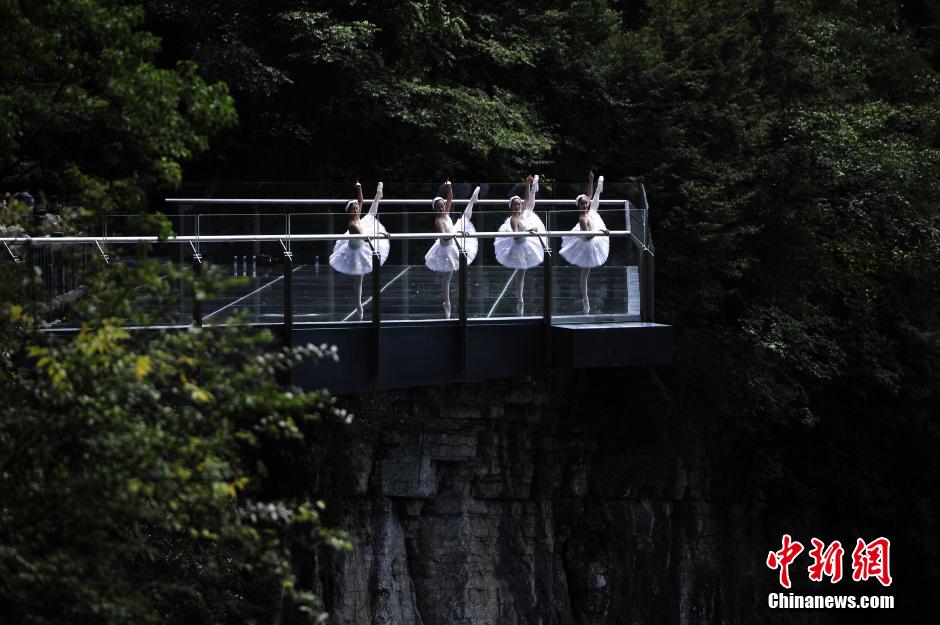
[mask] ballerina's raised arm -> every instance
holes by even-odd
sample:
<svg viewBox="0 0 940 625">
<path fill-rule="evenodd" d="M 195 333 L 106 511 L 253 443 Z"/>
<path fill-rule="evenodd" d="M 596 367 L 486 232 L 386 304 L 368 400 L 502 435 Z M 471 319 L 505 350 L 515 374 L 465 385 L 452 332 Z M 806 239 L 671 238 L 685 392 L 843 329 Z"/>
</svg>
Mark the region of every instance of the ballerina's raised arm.
<svg viewBox="0 0 940 625">
<path fill-rule="evenodd" d="M 604 177 L 600 176 L 598 179 L 598 183 L 592 198 L 590 208 L 590 212 L 595 213 L 597 212 L 599 206 L 600 196 L 603 190 L 604 182 Z"/>
<path fill-rule="evenodd" d="M 527 179 L 526 196 L 523 208 L 523 215 L 526 216 L 523 221 L 527 221 L 527 215 L 534 212 L 536 195 L 539 188 L 538 184 L 540 176 L 536 175 L 534 177 L 530 175 Z M 529 232 L 537 232 L 541 229 L 537 227 L 530 227 L 525 229 Z"/>
<path fill-rule="evenodd" d="M 452 184 L 450 180 L 446 180 L 445 185 L 447 189 L 447 196 L 445 204 L 444 213 L 449 216 L 453 203 L 453 189 Z"/>
<path fill-rule="evenodd" d="M 451 181 L 446 180 L 444 184 L 446 191 L 446 199 L 437 197 L 433 201 L 433 206 L 436 211 L 440 210 L 435 219 L 434 226 L 436 232 L 441 233 L 452 233 L 451 222 L 449 215 L 453 202 L 453 190 Z M 449 243 L 452 237 L 440 239 L 440 242 L 445 245 Z"/>
<path fill-rule="evenodd" d="M 539 175 L 526 177 L 526 196 L 523 208 L 523 213 L 534 211 L 536 195 L 539 189 L 538 182 L 539 184 Z"/>
</svg>

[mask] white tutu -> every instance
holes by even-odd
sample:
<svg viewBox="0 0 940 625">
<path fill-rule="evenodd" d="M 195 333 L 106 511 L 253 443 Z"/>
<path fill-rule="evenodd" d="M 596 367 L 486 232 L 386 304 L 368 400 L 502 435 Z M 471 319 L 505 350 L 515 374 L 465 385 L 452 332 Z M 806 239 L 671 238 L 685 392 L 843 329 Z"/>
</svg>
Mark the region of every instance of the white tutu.
<svg viewBox="0 0 940 625">
<path fill-rule="evenodd" d="M 363 275 L 372 272 L 372 250 L 365 239 L 337 240 L 329 260 L 330 265 L 338 272 L 349 275 Z M 363 234 L 370 234 L 383 232 L 383 228 L 379 220 L 371 215 L 365 215 L 360 221 L 360 227 Z M 387 259 L 390 249 L 389 240 L 380 236 L 369 240 L 379 252 L 381 263 L 384 264 Z M 346 234 L 351 234 L 347 229 Z"/>
<path fill-rule="evenodd" d="M 539 237 L 533 236 L 527 236 L 518 238 L 510 237 L 501 237 L 496 239 L 494 243 L 496 260 L 501 264 L 512 269 L 527 269 L 542 264 L 544 257 L 544 252 Z M 534 229 L 539 232 L 546 232 L 542 221 L 534 211 L 525 211 L 521 217 L 522 225 L 522 230 Z M 499 228 L 499 232 L 513 232 L 510 216 Z"/>
<path fill-rule="evenodd" d="M 563 236 L 562 241 L 562 246 L 559 252 L 565 260 L 574 265 L 585 268 L 597 267 L 603 265 L 609 256 L 610 242 L 608 236 L 595 236 L 591 238 L 580 236 Z M 589 229 L 594 230 L 603 230 L 607 228 L 599 214 L 593 212 L 588 215 Z M 571 230 L 576 232 L 581 230 L 580 224 L 576 224 Z"/>
<path fill-rule="evenodd" d="M 425 264 L 431 270 L 437 272 L 451 272 L 459 270 L 459 255 L 458 248 L 452 237 L 441 237 L 445 240 L 437 239 L 425 256 Z M 465 247 L 467 254 L 467 261 L 468 265 L 473 262 L 477 254 L 479 244 L 476 238 L 456 236 L 461 246 Z M 475 228 L 470 220 L 463 216 L 458 220 L 456 228 L 449 216 L 446 222 L 449 233 L 464 231 L 470 233 L 475 232 Z"/>
</svg>

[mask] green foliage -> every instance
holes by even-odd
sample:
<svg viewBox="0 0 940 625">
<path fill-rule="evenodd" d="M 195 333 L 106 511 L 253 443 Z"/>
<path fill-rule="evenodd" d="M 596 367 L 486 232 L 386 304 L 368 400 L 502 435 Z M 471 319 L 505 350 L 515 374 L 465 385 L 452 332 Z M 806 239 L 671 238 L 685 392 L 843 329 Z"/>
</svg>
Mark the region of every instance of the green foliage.
<svg viewBox="0 0 940 625">
<path fill-rule="evenodd" d="M 429 136 L 438 134 L 442 120 L 449 119 L 462 120 L 450 132 L 442 134 L 436 141 L 439 145 L 433 159 L 441 170 L 459 168 L 464 157 L 490 161 L 490 166 L 505 170 L 523 170 L 526 165 L 549 149 L 551 142 L 540 136 L 529 120 L 534 116 L 531 108 L 519 103 L 511 93 L 498 93 L 492 96 L 480 90 L 460 87 L 444 87 L 428 85 L 415 81 L 400 83 L 382 99 L 395 104 L 388 107 L 387 115 L 408 125 L 414 133 L 425 133 Z M 426 151 L 418 156 L 424 161 L 430 154 Z M 421 164 L 415 161 L 411 166 L 418 168 Z"/>
<path fill-rule="evenodd" d="M 734 458 L 714 458 L 716 470 L 727 471 L 729 496 L 762 499 L 777 518 L 797 518 L 811 508 L 842 531 L 895 533 L 904 549 L 935 551 L 936 517 L 926 509 L 936 505 L 938 463 L 927 460 L 938 441 L 935 407 L 940 399 L 933 381 L 940 365 L 940 328 L 933 313 L 940 305 L 938 181 L 940 158 L 937 141 L 938 74 L 889 3 L 868 3 L 869 13 L 835 3 L 774 3 L 729 1 L 713 3 L 676 2 L 650 6 L 648 23 L 623 39 L 628 73 L 634 77 L 635 116 L 624 128 L 641 153 L 632 159 L 648 186 L 659 253 L 657 315 L 677 327 L 677 362 L 667 384 L 673 410 L 703 427 L 716 450 L 735 450 Z M 911 575 L 936 580 L 936 567 L 911 563 Z"/>
<path fill-rule="evenodd" d="M 223 149 L 227 174 L 253 178 L 282 177 L 327 179 L 392 171 L 400 177 L 426 178 L 463 173 L 484 176 L 517 178 L 533 161 L 544 161 L 560 143 L 554 127 L 578 116 L 572 106 L 591 100 L 608 75 L 609 58 L 593 48 L 615 34 L 618 15 L 603 2 L 585 1 L 567 7 L 528 3 L 473 3 L 436 1 L 376 3 L 311 3 L 288 0 L 271 6 L 240 2 L 235 12 L 228 3 L 148 2 L 154 29 L 174 34 L 172 52 L 184 58 L 194 58 L 213 80 L 226 80 L 237 99 L 243 124 L 227 135 Z M 579 124 L 599 135 L 606 130 L 595 119 L 582 119 Z M 540 108 L 543 102 L 562 117 L 555 121 Z M 272 158 L 256 159 L 260 145 Z"/>
<path fill-rule="evenodd" d="M 45 192 L 78 200 L 93 210 L 137 209 L 148 186 L 175 187 L 181 181 L 181 162 L 208 148 L 208 136 L 235 121 L 234 105 L 223 83 L 207 84 L 190 64 L 182 60 L 171 69 L 161 68 L 155 62 L 160 43 L 157 37 L 140 29 L 144 18 L 143 8 L 109 0 L 85 1 L 70 0 L 63 2 L 0 2 L 0 23 L 4 23 L 4 35 L 0 40 L 0 81 L 4 86 L 0 106 L 0 173 L 7 183 L 25 188 L 38 178 Z"/>
<path fill-rule="evenodd" d="M 206 297 L 225 283 L 211 271 L 199 276 L 152 260 L 140 248 L 132 257 L 83 277 L 81 290 L 54 298 L 43 296 L 41 271 L 27 264 L 0 263 L 0 566 L 0 621 L 22 623 L 194 623 L 316 622 L 320 617 L 317 600 L 295 575 L 297 565 L 313 559 L 319 546 L 345 547 L 344 534 L 320 526 L 323 503 L 304 485 L 292 490 L 276 487 L 270 465 L 294 472 L 303 485 L 304 470 L 283 458 L 302 458 L 312 453 L 311 429 L 322 419 L 344 423 L 349 417 L 328 395 L 283 388 L 279 373 L 298 360 L 336 356 L 326 346 L 278 350 L 273 336 L 246 328 L 173 332 L 128 331 L 125 324 L 153 320 L 175 297 L 170 281 Z M 54 201 L 55 221 L 35 222 L 26 205 L 15 201 L 0 214 L 1 231 L 42 235 L 53 229 L 82 232 L 115 208 L 138 212 L 147 192 L 180 184 L 183 163 L 208 148 L 210 135 L 235 122 L 234 104 L 222 82 L 206 83 L 193 63 L 181 58 L 164 66 L 157 37 L 143 29 L 143 9 L 108 0 L 0 4 L 0 80 L 0 179 L 8 190 L 28 189 L 43 202 Z M 167 237 L 170 223 L 156 214 L 139 217 L 136 228 Z M 46 331 L 64 316 L 83 324 L 78 334 Z M 21 244 L 15 250 L 26 258 L 30 246 Z"/>
<path fill-rule="evenodd" d="M 287 56 L 289 61 L 298 61 L 309 64 L 336 64 L 354 69 L 358 63 L 368 60 L 368 55 L 364 53 L 372 42 L 376 28 L 367 22 L 357 21 L 346 23 L 338 23 L 326 12 L 314 12 L 298 10 L 284 12 L 277 17 L 290 34 L 290 41 L 297 47 L 297 51 Z"/>
<path fill-rule="evenodd" d="M 320 543 L 344 547 L 344 535 L 320 527 L 321 503 L 305 490 L 273 496 L 266 463 L 283 455 L 308 453 L 307 431 L 324 416 L 341 422 L 349 417 L 326 395 L 282 388 L 277 373 L 302 358 L 336 357 L 332 350 L 310 346 L 288 351 L 270 351 L 274 338 L 268 333 L 198 330 L 178 332 L 133 333 L 109 314 L 128 305 L 121 284 L 133 285 L 139 297 L 161 300 L 164 282 L 148 263 L 111 269 L 103 280 L 88 283 L 86 297 L 76 303 L 75 317 L 88 319 L 76 336 L 35 334 L 33 320 L 22 306 L 5 303 L 0 326 L 3 346 L 26 345 L 29 367 L 17 362 L 21 356 L 4 348 L 0 383 L 0 547 L 0 596 L 6 618 L 23 623 L 257 622 L 279 613 L 284 622 L 312 622 L 319 609 L 315 598 L 297 582 L 293 566 L 304 553 L 308 559 Z"/>
</svg>

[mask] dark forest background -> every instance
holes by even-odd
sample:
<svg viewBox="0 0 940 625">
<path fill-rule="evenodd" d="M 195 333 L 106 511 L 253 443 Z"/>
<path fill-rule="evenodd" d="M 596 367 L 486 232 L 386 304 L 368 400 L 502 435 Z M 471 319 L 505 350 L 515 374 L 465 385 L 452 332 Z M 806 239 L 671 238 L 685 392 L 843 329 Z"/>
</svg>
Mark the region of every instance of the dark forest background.
<svg viewBox="0 0 940 625">
<path fill-rule="evenodd" d="M 761 502 L 769 518 L 800 519 L 811 509 L 829 538 L 891 537 L 898 600 L 911 615 L 936 610 L 939 554 L 937 526 L 940 353 L 940 3 L 798 0 L 505 2 L 489 1 L 145 1 L 136 6 L 104 0 L 0 3 L 0 192 L 27 191 L 77 222 L 107 211 L 138 211 L 185 181 L 517 180 L 535 168 L 562 180 L 580 180 L 590 166 L 612 180 L 646 184 L 657 251 L 657 320 L 675 327 L 675 365 L 653 372 L 630 409 L 694 423 L 730 496 Z M 300 446 L 311 407 L 342 421 L 339 409 L 315 395 L 283 403 L 275 384 L 254 390 L 262 407 L 275 403 L 286 415 L 283 427 L 256 424 L 264 410 L 241 403 L 236 418 L 212 408 L 227 430 L 176 433 L 219 445 L 227 466 L 182 502 L 158 496 L 198 454 L 163 467 L 166 442 L 152 448 L 154 471 L 130 497 L 119 506 L 105 488 L 113 518 L 82 511 L 72 479 L 102 480 L 105 462 L 126 462 L 106 433 L 125 418 L 77 433 L 69 402 L 125 400 L 129 383 L 174 387 L 199 415 L 207 400 L 171 372 L 158 381 L 154 346 L 131 345 L 107 319 L 132 315 L 112 286 L 102 284 L 85 313 L 92 344 L 51 344 L 17 303 L 21 277 L 3 283 L 4 411 L 0 447 L 0 622 L 131 622 L 145 615 L 165 623 L 211 612 L 220 622 L 295 607 L 289 618 L 302 622 L 313 599 L 270 591 L 289 578 L 290 543 L 273 512 L 263 539 L 250 535 L 246 513 L 225 518 L 226 486 L 253 472 L 268 445 L 286 436 Z M 254 593 L 230 590 L 260 575 L 233 569 L 249 543 L 284 559 L 266 561 L 273 584 Z M 239 388 L 223 371 L 202 375 L 203 389 L 222 399 Z M 133 447 L 171 416 L 154 411 L 144 430 L 129 427 L 123 445 Z M 62 539 L 63 526 L 101 531 L 89 544 Z M 61 464 L 48 460 L 77 441 L 92 449 Z M 13 355 L 32 345 L 40 369 L 27 371 Z M 203 338 L 157 339 L 200 354 Z M 129 571 L 143 577 L 123 591 L 106 582 Z M 232 534 L 190 535 L 195 519 Z M 283 517 L 316 525 L 315 505 Z M 126 511 L 142 497 L 152 506 L 144 520 Z M 21 205 L 12 201 L 3 224 L 26 218 Z M 164 523 L 189 505 L 204 506 L 180 521 Z M 217 349 L 234 353 L 262 348 L 241 343 Z M 49 406 L 64 413 L 50 433 Z M 51 387 L 57 373 L 79 385 Z M 45 506 L 54 492 L 73 504 Z M 185 588 L 170 588 L 169 578 L 191 580 Z M 43 592 L 50 583 L 61 589 L 50 601 Z M 205 545 L 229 545 L 225 558 Z M 205 595 L 225 598 L 202 609 Z"/>
</svg>

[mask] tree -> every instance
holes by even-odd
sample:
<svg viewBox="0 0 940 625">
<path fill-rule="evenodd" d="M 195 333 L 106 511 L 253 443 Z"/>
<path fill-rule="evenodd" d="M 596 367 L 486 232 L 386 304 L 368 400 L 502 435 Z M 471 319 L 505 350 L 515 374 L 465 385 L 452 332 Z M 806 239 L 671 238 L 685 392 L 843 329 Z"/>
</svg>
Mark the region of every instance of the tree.
<svg viewBox="0 0 940 625">
<path fill-rule="evenodd" d="M 235 122 L 234 106 L 223 83 L 206 84 L 191 62 L 180 60 L 170 70 L 156 66 L 159 38 L 140 29 L 144 16 L 141 7 L 107 0 L 69 2 L 5 2 L 0 5 L 0 20 L 4 25 L 4 35 L 0 40 L 0 80 L 4 86 L 0 102 L 0 178 L 6 188 L 40 187 L 49 194 L 66 196 L 93 212 L 141 206 L 143 190 L 154 185 L 171 188 L 181 181 L 181 163 L 207 148 L 210 135 Z"/>
<path fill-rule="evenodd" d="M 5 340 L 17 334 L 35 367 L 22 366 L 6 351 L 0 385 L 5 402 L 0 412 L 0 546 L 0 600 L 5 620 L 22 623 L 256 622 L 279 614 L 282 622 L 311 622 L 318 611 L 315 598 L 297 584 L 294 568 L 298 554 L 311 553 L 320 542 L 342 545 L 341 535 L 323 530 L 318 522 L 322 504 L 298 492 L 271 498 L 264 467 L 269 458 L 304 449 L 304 432 L 322 416 L 343 417 L 328 397 L 317 393 L 286 392 L 276 380 L 277 369 L 290 365 L 296 357 L 325 355 L 314 348 L 270 353 L 271 336 L 237 331 L 165 332 L 133 337 L 118 319 L 97 316 L 106 299 L 91 298 L 96 308 L 77 336 L 55 340 L 23 334 L 32 321 L 17 307 L 6 306 L 2 327 Z"/>
<path fill-rule="evenodd" d="M 146 320 L 139 303 L 172 304 L 168 275 L 203 295 L 218 287 L 220 276 L 177 271 L 137 249 L 132 262 L 95 267 L 81 282 L 80 297 L 48 297 L 30 264 L 0 263 L 0 569 L 0 622 L 25 623 L 313 622 L 317 617 L 317 600 L 296 581 L 294 565 L 324 542 L 342 546 L 342 535 L 320 527 L 321 504 L 306 488 L 274 489 L 267 468 L 309 452 L 311 426 L 321 418 L 343 421 L 348 417 L 327 395 L 283 388 L 277 372 L 299 359 L 334 355 L 326 347 L 278 350 L 272 335 L 234 326 L 227 331 L 131 332 L 124 325 Z M 0 171 L 7 190 L 27 187 L 70 213 L 70 226 L 78 231 L 113 209 L 140 211 L 147 192 L 179 184 L 182 162 L 208 147 L 209 136 L 236 120 L 225 85 L 203 81 L 193 64 L 182 60 L 169 69 L 158 66 L 159 39 L 142 29 L 142 9 L 107 0 L 85 2 L 0 3 L 4 35 L 0 40 Z M 1 223 L 36 233 L 25 206 L 15 201 L 0 217 Z M 46 331 L 48 323 L 62 319 L 79 324 L 80 332 L 57 334 Z M 156 216 L 147 225 L 166 235 L 169 227 Z"/>
<path fill-rule="evenodd" d="M 929 450 L 937 444 L 935 375 L 940 358 L 940 335 L 933 311 L 940 305 L 938 265 L 940 218 L 936 203 L 940 155 L 937 145 L 938 74 L 891 3 L 868 3 L 863 10 L 838 3 L 726 2 L 707 4 L 679 2 L 650 5 L 647 22 L 624 39 L 626 74 L 633 76 L 637 116 L 626 125 L 653 202 L 659 271 L 657 313 L 677 328 L 677 361 L 667 385 L 675 412 L 709 434 L 715 469 L 729 497 L 749 497 L 769 509 L 768 518 L 795 521 L 817 514 L 832 531 L 893 534 L 901 552 L 933 554 L 906 561 L 907 571 L 927 589 L 936 577 L 935 513 L 938 470 Z M 733 448 L 735 458 L 719 457 Z"/>
</svg>

